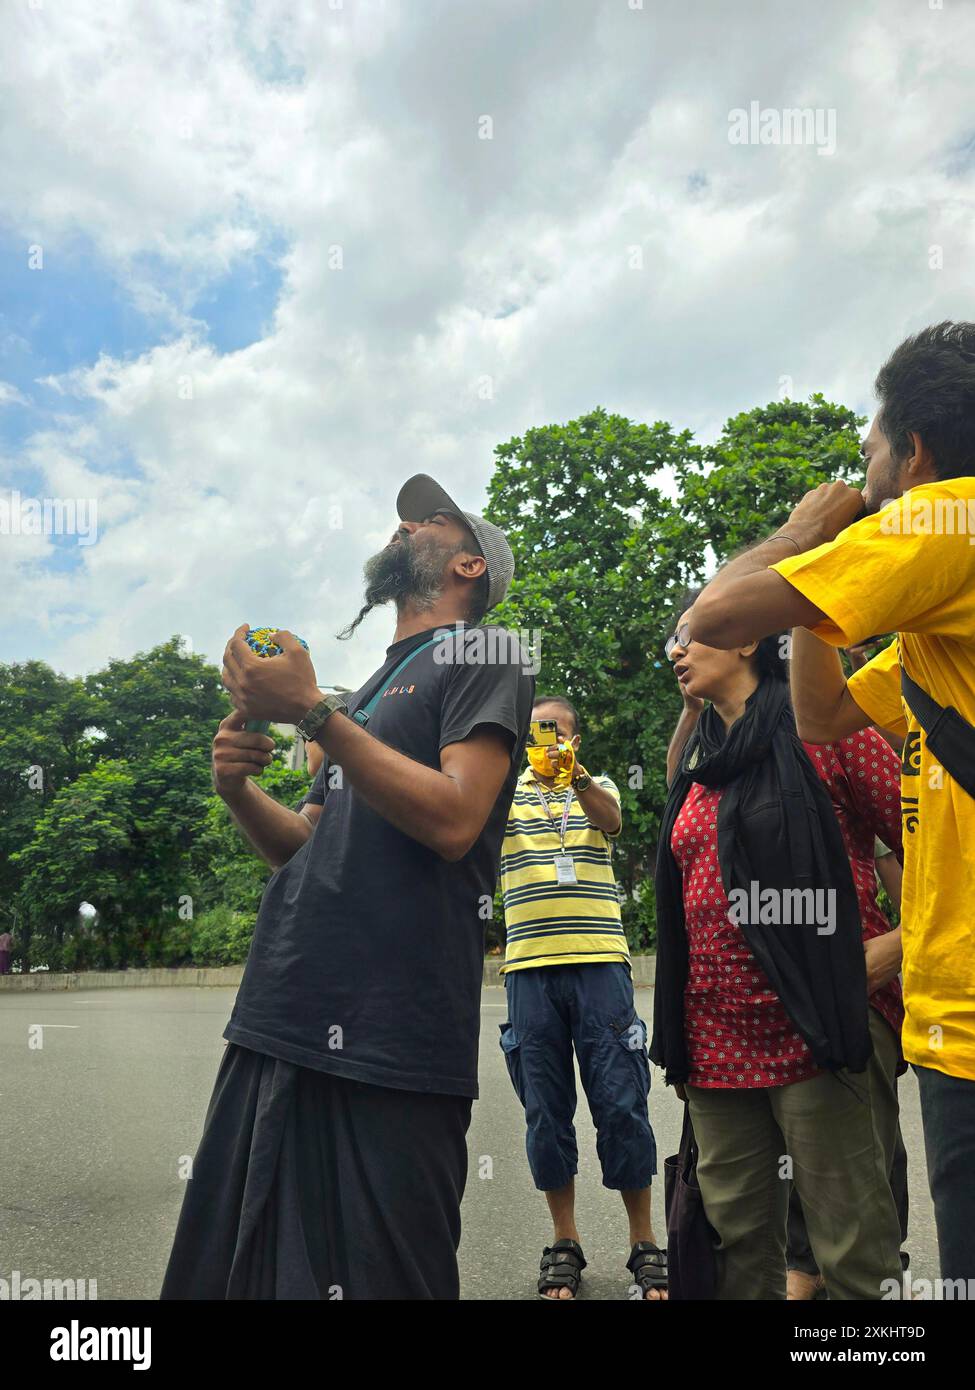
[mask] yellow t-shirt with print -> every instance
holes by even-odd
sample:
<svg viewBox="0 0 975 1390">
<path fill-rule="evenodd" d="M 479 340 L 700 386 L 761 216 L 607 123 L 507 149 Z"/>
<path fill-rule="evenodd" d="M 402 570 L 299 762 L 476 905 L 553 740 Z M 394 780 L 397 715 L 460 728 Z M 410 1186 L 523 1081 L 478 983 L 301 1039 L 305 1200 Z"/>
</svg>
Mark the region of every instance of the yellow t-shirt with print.
<svg viewBox="0 0 975 1390">
<path fill-rule="evenodd" d="M 629 962 L 628 946 L 622 924 L 619 895 L 611 862 L 612 837 L 590 823 L 577 797 L 573 795 L 566 827 L 565 848 L 573 860 L 577 884 L 558 885 L 554 860 L 561 850 L 559 831 L 567 792 L 541 788 L 549 810 L 543 809 L 531 767 L 518 778 L 503 841 L 500 871 L 506 930 L 506 951 L 501 973 L 556 964 Z M 609 777 L 597 776 L 592 781 L 619 801 L 619 791 Z"/>
<path fill-rule="evenodd" d="M 975 478 L 967 477 L 923 485 L 843 531 L 834 541 L 772 567 L 828 616 L 813 632 L 835 646 L 851 646 L 876 634 L 896 630 L 899 638 L 849 679 L 849 693 L 871 721 L 906 738 L 902 760 L 904 868 L 902 906 L 905 1019 L 902 1048 L 908 1061 L 957 1076 L 975 1080 L 975 802 L 930 755 L 923 730 L 901 697 L 897 644 L 907 673 L 942 706 L 950 705 L 975 725 Z"/>
</svg>

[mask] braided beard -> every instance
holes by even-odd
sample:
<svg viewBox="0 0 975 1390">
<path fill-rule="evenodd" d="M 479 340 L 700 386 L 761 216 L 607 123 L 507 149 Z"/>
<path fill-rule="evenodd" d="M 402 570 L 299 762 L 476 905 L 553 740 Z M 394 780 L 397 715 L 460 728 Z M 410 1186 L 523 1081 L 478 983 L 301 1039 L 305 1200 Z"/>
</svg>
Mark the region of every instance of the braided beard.
<svg viewBox="0 0 975 1390">
<path fill-rule="evenodd" d="M 366 582 L 365 603 L 353 621 L 337 635 L 338 640 L 348 640 L 362 621 L 374 607 L 394 601 L 399 609 L 407 602 L 420 612 L 433 608 L 442 596 L 445 560 L 462 548 L 458 546 L 448 554 L 443 547 L 432 544 L 417 547 L 412 536 L 401 531 L 399 541 L 391 543 L 367 561 L 364 567 L 364 577 Z"/>
</svg>

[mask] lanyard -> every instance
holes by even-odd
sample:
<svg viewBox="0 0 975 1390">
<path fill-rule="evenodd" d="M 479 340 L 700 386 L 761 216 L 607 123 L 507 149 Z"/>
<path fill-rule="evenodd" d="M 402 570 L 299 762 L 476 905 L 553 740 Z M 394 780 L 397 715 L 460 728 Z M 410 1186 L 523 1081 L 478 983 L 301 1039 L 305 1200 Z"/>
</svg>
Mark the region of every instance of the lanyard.
<svg viewBox="0 0 975 1390">
<path fill-rule="evenodd" d="M 570 785 L 567 791 L 566 798 L 562 814 L 559 830 L 561 853 L 565 855 L 565 834 L 573 796 L 573 790 Z M 555 820 L 539 783 L 536 779 L 533 784 L 540 802 L 551 824 L 555 827 Z"/>
</svg>

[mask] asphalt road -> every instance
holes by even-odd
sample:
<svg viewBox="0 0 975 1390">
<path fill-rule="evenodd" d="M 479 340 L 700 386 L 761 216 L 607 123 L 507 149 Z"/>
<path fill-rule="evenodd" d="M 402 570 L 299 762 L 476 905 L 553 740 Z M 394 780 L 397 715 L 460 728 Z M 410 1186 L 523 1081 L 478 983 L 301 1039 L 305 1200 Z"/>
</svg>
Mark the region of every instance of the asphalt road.
<svg viewBox="0 0 975 1390">
<path fill-rule="evenodd" d="M 164 988 L 5 995 L 0 1004 L 0 1277 L 97 1279 L 98 1299 L 157 1297 L 182 1197 L 181 1159 L 194 1154 L 223 1045 L 221 1035 L 234 999 L 231 989 Z M 506 1012 L 503 988 L 485 988 L 482 1001 L 481 1090 L 469 1136 L 470 1167 L 460 1259 L 463 1298 L 469 1299 L 534 1299 L 538 1257 L 550 1234 L 544 1200 L 532 1185 L 525 1157 L 522 1113 L 509 1081 L 497 1040 Z M 626 1299 L 629 1286 L 627 1229 L 619 1196 L 601 1187 L 593 1130 L 580 1088 L 578 1222 L 589 1266 L 582 1290 L 586 1298 Z M 938 1274 L 933 1215 L 926 1185 L 916 1084 L 911 1073 L 901 1080 L 902 1125 L 910 1160 L 912 1227 L 909 1241 L 913 1275 L 933 1279 Z M 650 1108 L 661 1160 L 677 1148 L 681 1106 L 655 1069 Z M 658 1236 L 664 1231 L 662 1178 L 654 1187 L 653 1210 Z M 640 1016 L 650 1017 L 651 992 L 638 990 Z M 42 1025 L 43 1047 L 28 1045 L 38 1038 L 35 1025 Z"/>
</svg>

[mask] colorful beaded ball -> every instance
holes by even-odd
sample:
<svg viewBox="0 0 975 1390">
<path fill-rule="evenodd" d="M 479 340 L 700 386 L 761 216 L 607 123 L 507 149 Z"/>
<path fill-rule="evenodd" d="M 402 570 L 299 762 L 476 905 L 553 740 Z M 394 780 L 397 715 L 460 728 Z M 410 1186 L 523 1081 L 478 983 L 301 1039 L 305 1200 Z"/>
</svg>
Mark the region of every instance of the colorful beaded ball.
<svg viewBox="0 0 975 1390">
<path fill-rule="evenodd" d="M 272 625 L 249 630 L 245 639 L 247 643 L 256 654 L 261 657 L 272 657 L 283 653 L 283 648 L 271 640 L 275 632 L 280 630 Z M 307 651 L 309 645 L 295 633 L 296 638 Z"/>
</svg>

